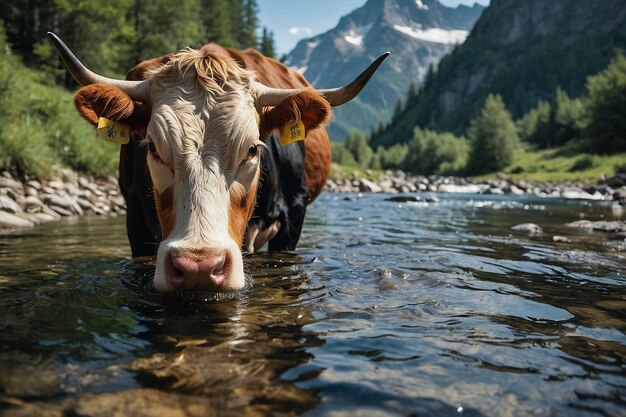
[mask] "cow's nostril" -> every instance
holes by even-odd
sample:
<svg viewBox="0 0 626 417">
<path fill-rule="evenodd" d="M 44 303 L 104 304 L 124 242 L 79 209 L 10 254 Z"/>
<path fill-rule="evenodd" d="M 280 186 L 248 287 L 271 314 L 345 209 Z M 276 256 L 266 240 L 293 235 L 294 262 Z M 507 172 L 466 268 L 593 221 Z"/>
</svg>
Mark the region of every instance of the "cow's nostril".
<svg viewBox="0 0 626 417">
<path fill-rule="evenodd" d="M 205 252 L 201 254 L 194 251 L 188 251 L 180 250 L 171 252 L 169 257 L 169 265 L 166 265 L 166 272 L 168 281 L 177 289 L 203 289 L 218 288 L 225 284 L 228 268 L 228 257 L 226 252 L 222 252 L 216 255 L 212 254 L 209 255 Z"/>
</svg>

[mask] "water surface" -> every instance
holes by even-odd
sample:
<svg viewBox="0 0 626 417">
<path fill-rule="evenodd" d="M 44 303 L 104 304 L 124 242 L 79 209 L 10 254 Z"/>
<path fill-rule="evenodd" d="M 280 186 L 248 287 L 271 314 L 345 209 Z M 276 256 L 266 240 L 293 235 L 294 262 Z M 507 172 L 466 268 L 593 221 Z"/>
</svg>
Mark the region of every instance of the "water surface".
<svg viewBox="0 0 626 417">
<path fill-rule="evenodd" d="M 583 218 L 591 220 L 613 220 L 610 205 L 523 197 L 439 195 L 439 202 L 401 204 L 384 201 L 385 195 L 324 194 L 309 210 L 299 249 L 293 254 L 256 254 L 245 259 L 254 284 L 238 296 L 215 299 L 201 293 L 165 297 L 151 286 L 152 265 L 130 261 L 123 218 L 81 218 L 0 236 L 0 414 L 8 416 L 214 416 L 552 416 L 625 416 L 626 410 L 626 248 L 623 236 L 567 228 L 563 224 Z M 510 226 L 524 222 L 538 222 L 545 232 L 536 236 L 511 231 Z M 568 237 L 571 243 L 553 243 L 553 235 Z"/>
</svg>

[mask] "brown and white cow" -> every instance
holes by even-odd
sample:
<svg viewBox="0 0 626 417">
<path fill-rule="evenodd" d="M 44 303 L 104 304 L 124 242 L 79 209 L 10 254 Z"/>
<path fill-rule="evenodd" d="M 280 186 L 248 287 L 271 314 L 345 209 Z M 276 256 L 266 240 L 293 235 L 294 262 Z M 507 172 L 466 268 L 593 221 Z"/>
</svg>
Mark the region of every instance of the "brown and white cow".
<svg viewBox="0 0 626 417">
<path fill-rule="evenodd" d="M 253 50 L 239 51 L 209 44 L 199 50 L 189 49 L 141 63 L 129 72 L 126 80 L 116 80 L 100 76 L 87 69 L 55 34 L 48 34 L 76 81 L 83 86 L 74 97 L 79 114 L 94 125 L 103 117 L 129 125 L 133 131 L 131 143 L 122 146 L 120 162 L 120 185 L 128 206 L 127 228 L 133 256 L 157 255 L 154 283 L 157 289 L 165 291 L 200 289 L 215 291 L 237 291 L 245 285 L 241 247 L 252 252 L 268 241 L 270 250 L 292 250 L 299 239 L 306 206 L 318 196 L 326 181 L 330 166 L 330 142 L 323 126 L 331 117 L 331 106 L 343 104 L 357 95 L 389 53 L 384 54 L 351 83 L 344 87 L 326 90 L 313 90 L 302 76 L 275 60 L 267 58 Z M 300 118 L 306 130 L 307 141 L 281 146 L 275 132 L 296 118 Z"/>
</svg>

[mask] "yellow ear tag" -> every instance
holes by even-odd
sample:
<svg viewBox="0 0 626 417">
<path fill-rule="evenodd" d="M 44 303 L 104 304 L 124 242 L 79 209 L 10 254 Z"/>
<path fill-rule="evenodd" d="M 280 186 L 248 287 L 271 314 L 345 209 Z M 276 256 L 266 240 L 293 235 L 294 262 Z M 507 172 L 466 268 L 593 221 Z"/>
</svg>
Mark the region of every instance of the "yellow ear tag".
<svg viewBox="0 0 626 417">
<path fill-rule="evenodd" d="M 280 133 L 280 141 L 282 145 L 287 145 L 297 141 L 304 141 L 306 134 L 304 124 L 298 117 L 297 119 L 287 123 L 281 128 Z"/>
<path fill-rule="evenodd" d="M 128 144 L 130 136 L 129 127 L 127 125 L 110 120 L 100 116 L 97 128 L 97 135 L 103 139 L 107 141 L 119 144 Z"/>
</svg>

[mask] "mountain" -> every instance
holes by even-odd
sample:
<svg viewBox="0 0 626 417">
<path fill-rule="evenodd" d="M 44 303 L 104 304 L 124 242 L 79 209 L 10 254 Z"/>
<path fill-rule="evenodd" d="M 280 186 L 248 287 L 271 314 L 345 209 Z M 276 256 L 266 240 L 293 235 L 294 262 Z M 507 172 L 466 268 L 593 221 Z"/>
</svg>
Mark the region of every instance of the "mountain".
<svg viewBox="0 0 626 417">
<path fill-rule="evenodd" d="M 299 70 L 315 87 L 322 88 L 339 86 L 348 82 L 374 59 L 389 49 L 391 54 L 361 94 L 354 101 L 335 109 L 335 119 L 328 129 L 332 139 L 344 140 L 348 131 L 355 128 L 367 132 L 381 123 L 389 120 L 398 98 L 405 100 L 410 84 L 420 85 L 428 71 L 429 65 L 434 65 L 457 44 L 462 43 L 484 8 L 476 3 L 473 7 L 463 6 L 452 8 L 444 6 L 437 0 L 369 0 L 365 5 L 342 17 L 335 28 L 325 33 L 300 41 L 286 57 L 286 64 Z"/>
<path fill-rule="evenodd" d="M 381 133 L 372 138 L 372 146 L 387 146 L 411 139 L 414 126 L 465 135 L 470 120 L 478 114 L 489 92 L 502 95 L 507 108 L 518 119 L 541 99 L 553 100 L 557 86 L 573 97 L 584 95 L 586 78 L 604 69 L 617 49 L 626 49 L 626 3 L 622 0 L 493 0 L 476 23 L 465 43 L 455 49 L 440 62 L 436 72 L 426 82 L 422 91 L 408 103 L 404 111 Z"/>
</svg>

